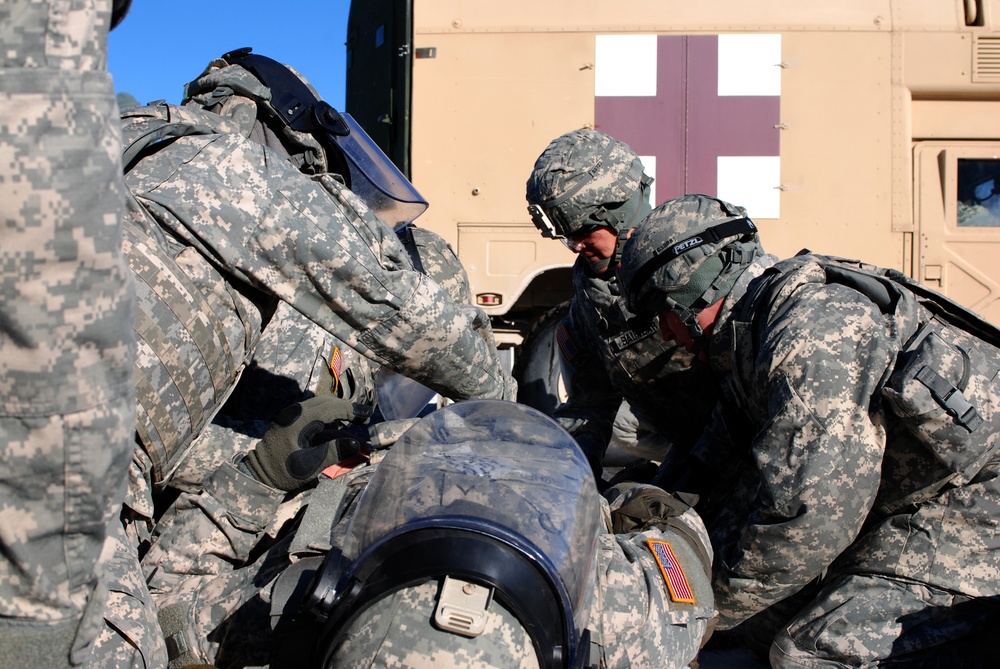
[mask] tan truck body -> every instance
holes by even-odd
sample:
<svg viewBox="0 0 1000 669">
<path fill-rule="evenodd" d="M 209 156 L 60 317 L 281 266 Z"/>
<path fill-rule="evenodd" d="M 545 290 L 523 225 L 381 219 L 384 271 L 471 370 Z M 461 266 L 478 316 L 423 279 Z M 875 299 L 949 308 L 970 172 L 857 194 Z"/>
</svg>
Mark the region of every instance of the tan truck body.
<svg viewBox="0 0 1000 669">
<path fill-rule="evenodd" d="M 474 297 L 493 317 L 501 340 L 515 345 L 538 312 L 569 297 L 572 254 L 560 244 L 540 237 L 526 214 L 525 181 L 539 152 L 556 136 L 580 126 L 609 130 L 607 106 L 650 96 L 623 88 L 624 102 L 606 96 L 650 60 L 629 46 L 659 44 L 661 70 L 674 66 L 662 49 L 686 49 L 682 85 L 661 104 L 674 107 L 673 115 L 647 115 L 610 125 L 624 133 L 661 133 L 677 137 L 679 151 L 655 156 L 656 204 L 691 187 L 748 207 L 768 251 L 784 258 L 804 248 L 900 269 L 1000 324 L 1000 218 L 961 222 L 959 195 L 975 187 L 985 201 L 993 164 L 1000 162 L 1000 0 L 842 0 L 833 4 L 798 0 L 681 0 L 609 3 L 603 0 L 406 0 L 367 0 L 353 5 L 348 30 L 348 109 L 397 162 L 432 205 L 417 222 L 451 241 L 468 270 Z M 744 101 L 731 99 L 709 127 L 738 139 L 775 137 L 776 156 L 697 156 L 712 141 L 694 132 L 704 113 L 683 101 L 711 76 L 698 58 L 716 48 L 720 97 L 725 67 L 752 66 L 767 80 L 773 119 L 744 126 Z M 690 176 L 713 161 L 718 174 L 716 184 Z M 745 176 L 730 171 L 730 164 L 750 169 Z"/>
</svg>

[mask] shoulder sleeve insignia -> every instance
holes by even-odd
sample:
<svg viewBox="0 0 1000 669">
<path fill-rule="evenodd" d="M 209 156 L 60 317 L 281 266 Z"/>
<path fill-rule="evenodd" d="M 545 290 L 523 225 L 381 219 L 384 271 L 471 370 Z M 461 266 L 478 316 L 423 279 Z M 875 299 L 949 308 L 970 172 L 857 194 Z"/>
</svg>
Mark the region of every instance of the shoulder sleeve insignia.
<svg viewBox="0 0 1000 669">
<path fill-rule="evenodd" d="M 672 601 L 682 603 L 695 604 L 696 600 L 682 568 L 673 551 L 669 542 L 651 539 L 647 539 L 647 542 L 667 585 Z"/>
<path fill-rule="evenodd" d="M 339 389 L 342 369 L 342 355 L 338 345 L 334 345 L 329 358 L 329 367 L 334 379 L 334 384 L 333 393 L 336 394 Z"/>
<path fill-rule="evenodd" d="M 565 360 L 571 363 L 579 352 L 579 348 L 571 336 L 565 322 L 559 324 L 556 334 L 556 341 Z"/>
</svg>

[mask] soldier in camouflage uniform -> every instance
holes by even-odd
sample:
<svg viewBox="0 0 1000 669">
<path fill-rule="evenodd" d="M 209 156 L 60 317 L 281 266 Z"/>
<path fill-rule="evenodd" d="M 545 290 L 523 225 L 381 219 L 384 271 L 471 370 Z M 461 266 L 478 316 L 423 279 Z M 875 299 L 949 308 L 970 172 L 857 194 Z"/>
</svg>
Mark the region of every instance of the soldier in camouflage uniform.
<svg viewBox="0 0 1000 669">
<path fill-rule="evenodd" d="M 322 101 L 298 74 L 275 61 L 241 50 L 213 62 L 200 77 L 186 86 L 184 107 L 156 104 L 122 113 L 123 159 L 129 195 L 124 247 L 137 283 L 137 340 L 138 439 L 123 519 L 113 550 L 115 570 L 108 580 L 116 592 L 101 641 L 102 666 L 124 667 L 166 658 L 149 597 L 138 573 L 137 554 L 150 544 L 155 492 L 170 488 L 197 494 L 212 471 L 246 452 L 269 425 L 264 419 L 303 392 L 329 391 L 346 385 L 334 368 L 355 352 L 418 381 L 452 399 L 513 396 L 514 384 L 499 362 L 488 319 L 475 307 L 455 303 L 441 286 L 416 270 L 390 223 L 401 229 L 427 205 L 355 123 Z M 263 335 L 265 346 L 236 398 L 230 396 Z M 356 357 L 350 367 L 358 371 L 361 393 L 369 374 Z M 258 417 L 252 414 L 262 396 L 272 403 Z"/>
<path fill-rule="evenodd" d="M 1000 423 L 998 331 L 978 317 L 901 274 L 851 261 L 805 253 L 783 262 L 762 252 L 756 228 L 743 209 L 706 196 L 690 195 L 663 203 L 639 226 L 627 244 L 620 274 L 630 304 L 638 311 L 657 312 L 672 335 L 710 365 L 720 380 L 721 399 L 714 418 L 694 449 L 689 479 L 677 485 L 708 497 L 700 505 L 716 551 L 713 582 L 722 630 L 758 615 L 757 620 L 783 620 L 769 654 L 775 667 L 918 666 L 987 666 L 990 656 L 983 643 L 987 630 L 998 621 L 1000 588 L 1000 460 L 996 455 Z"/>
<path fill-rule="evenodd" d="M 0 231 L 0 385 L 0 657 L 0 667 L 68 667 L 86 662 L 99 627 L 106 593 L 99 584 L 99 556 L 109 524 L 121 503 L 134 423 L 134 347 L 131 323 L 135 297 L 121 252 L 120 220 L 123 209 L 119 131 L 113 85 L 106 71 L 107 32 L 127 11 L 127 3 L 106 0 L 95 2 L 8 2 L 0 6 L 0 148 L 0 201 L 4 210 Z"/>
<path fill-rule="evenodd" d="M 139 433 L 159 484 L 170 478 L 175 458 L 182 457 L 191 439 L 222 402 L 247 361 L 278 300 L 287 303 L 358 352 L 456 401 L 476 397 L 511 397 L 515 387 L 499 361 L 487 316 L 474 306 L 455 304 L 440 286 L 415 270 L 388 222 L 401 227 L 427 207 L 399 172 L 386 176 L 354 161 L 358 147 L 376 150 L 361 128 L 320 100 L 297 74 L 272 60 L 242 50 L 212 62 L 202 76 L 187 85 L 185 106 L 155 105 L 123 113 L 126 181 L 131 195 L 127 226 L 129 261 L 138 279 Z M 362 156 L 384 172 L 396 169 L 380 153 Z M 408 199 L 393 200 L 391 188 L 405 188 Z M 367 186 L 382 176 L 376 196 Z M 288 108 L 298 115 L 286 119 Z"/>
<path fill-rule="evenodd" d="M 143 561 L 171 653 L 171 669 L 206 662 L 221 666 L 319 667 L 416 666 L 492 667 L 565 666 L 553 659 L 554 646 L 561 646 L 564 662 L 577 658 L 588 667 L 682 667 L 694 659 L 715 615 L 708 575 L 712 552 L 700 518 L 686 505 L 652 485 L 610 489 L 607 500 L 597 495 L 587 461 L 556 423 L 529 408 L 507 402 L 460 402 L 429 415 L 404 434 L 376 465 L 358 467 L 333 479 L 320 474 L 318 486 L 308 492 L 307 506 L 296 525 L 284 525 L 291 501 L 264 480 L 281 479 L 257 461 L 282 462 L 298 452 L 297 433 L 309 420 L 306 416 L 289 425 L 283 447 L 273 438 L 259 444 L 247 462 L 220 469 L 198 495 L 184 493 L 158 523 L 156 540 Z M 252 563 L 264 536 L 273 547 Z M 340 419 L 351 420 L 355 409 L 344 404 Z M 452 586 L 447 596 L 439 591 L 447 576 Z M 256 452 L 277 447 L 278 459 Z M 464 627 L 466 619 L 482 622 L 482 628 Z M 345 582 L 363 583 L 358 589 L 342 588 Z M 447 548 L 434 543 L 444 535 Z"/>
<path fill-rule="evenodd" d="M 639 319 L 624 305 L 615 273 L 627 235 L 650 210 L 649 190 L 652 180 L 645 174 L 639 158 L 629 146 L 599 131 L 580 129 L 559 136 L 541 153 L 527 182 L 526 195 L 533 221 L 545 237 L 561 239 L 578 256 L 573 269 L 575 295 L 557 336 L 562 356 L 570 369 L 567 401 L 557 408 L 554 416 L 577 439 L 598 475 L 615 425 L 631 412 L 638 427 L 638 443 L 624 445 L 628 452 L 656 462 L 664 459 L 672 443 L 688 447 L 699 434 L 695 426 L 706 420 L 714 402 L 714 386 L 702 369 L 691 367 L 689 354 L 674 342 L 662 338 L 655 319 Z"/>
</svg>

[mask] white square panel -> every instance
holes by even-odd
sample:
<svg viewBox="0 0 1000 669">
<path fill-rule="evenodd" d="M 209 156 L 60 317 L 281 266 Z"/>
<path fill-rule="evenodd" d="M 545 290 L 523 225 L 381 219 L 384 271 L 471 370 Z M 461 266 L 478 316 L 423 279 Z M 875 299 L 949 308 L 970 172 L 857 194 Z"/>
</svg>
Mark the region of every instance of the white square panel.
<svg viewBox="0 0 1000 669">
<path fill-rule="evenodd" d="M 717 160 L 717 196 L 724 201 L 746 208 L 751 219 L 777 219 L 780 214 L 780 192 L 777 188 L 780 184 L 780 158 L 776 156 L 720 156 Z"/>
<path fill-rule="evenodd" d="M 597 35 L 595 47 L 595 96 L 655 96 L 657 87 L 657 35 Z"/>
<path fill-rule="evenodd" d="M 721 34 L 718 39 L 718 95 L 723 96 L 780 96 L 781 54 L 781 36 L 777 34 Z"/>
</svg>

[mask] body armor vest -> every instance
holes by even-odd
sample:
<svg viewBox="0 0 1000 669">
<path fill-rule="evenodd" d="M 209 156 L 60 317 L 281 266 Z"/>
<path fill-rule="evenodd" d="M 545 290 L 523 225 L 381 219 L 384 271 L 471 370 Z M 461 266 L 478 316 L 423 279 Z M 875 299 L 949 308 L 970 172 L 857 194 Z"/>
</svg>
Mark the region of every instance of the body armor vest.
<svg viewBox="0 0 1000 669">
<path fill-rule="evenodd" d="M 788 300 L 799 287 L 809 283 L 836 283 L 853 289 L 876 305 L 885 319 L 887 335 L 893 337 L 897 353 L 888 370 L 872 370 L 883 374 L 878 391 L 889 422 L 890 443 L 885 458 L 893 460 L 892 435 L 922 446 L 938 463 L 937 472 L 923 482 L 904 481 L 907 494 L 895 500 L 882 500 L 884 512 L 931 496 L 946 484 L 961 485 L 972 479 L 995 454 L 1000 446 L 1000 330 L 971 311 L 897 271 L 830 256 L 802 254 L 773 266 L 751 283 L 734 314 L 734 320 L 747 324 L 745 339 L 734 348 L 751 348 L 753 355 L 733 355 L 734 372 L 742 378 L 752 378 L 752 371 L 745 367 L 755 359 L 764 330 L 788 308 Z M 737 393 L 727 392 L 726 397 L 733 401 Z"/>
<path fill-rule="evenodd" d="M 123 223 L 123 252 L 135 277 L 137 306 L 134 328 L 137 340 L 137 438 L 152 463 L 151 479 L 156 486 L 167 482 L 196 437 L 224 403 L 253 352 L 264 322 L 261 296 L 256 291 L 229 278 L 194 249 L 173 239 L 156 224 L 155 215 L 129 194 L 128 213 Z M 223 133 L 231 130 L 226 119 L 199 110 L 163 105 L 153 105 L 123 114 L 123 160 L 126 174 L 146 155 L 169 145 L 171 139 L 190 135 Z"/>
</svg>

